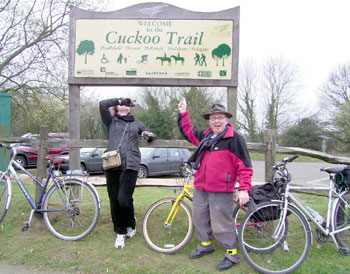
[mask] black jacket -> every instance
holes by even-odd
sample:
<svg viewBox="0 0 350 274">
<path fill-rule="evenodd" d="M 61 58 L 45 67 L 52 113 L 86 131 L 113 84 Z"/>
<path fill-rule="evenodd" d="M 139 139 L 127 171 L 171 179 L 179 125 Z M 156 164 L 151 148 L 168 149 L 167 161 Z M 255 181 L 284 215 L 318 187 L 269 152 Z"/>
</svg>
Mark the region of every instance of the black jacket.
<svg viewBox="0 0 350 274">
<path fill-rule="evenodd" d="M 115 150 L 118 149 L 124 130 L 127 124 L 129 124 L 122 141 L 121 147 L 120 151 L 122 160 L 122 168 L 127 169 L 138 171 L 140 167 L 141 155 L 139 148 L 138 140 L 138 136 L 142 134 L 143 131 L 149 131 L 143 123 L 133 118 L 133 116 L 123 117 L 117 114 L 113 116 L 110 114 L 109 109 L 110 107 L 118 105 L 118 98 L 114 99 L 109 99 L 100 101 L 99 105 L 101 116 L 103 122 L 106 126 L 108 130 L 108 142 L 107 151 Z"/>
</svg>

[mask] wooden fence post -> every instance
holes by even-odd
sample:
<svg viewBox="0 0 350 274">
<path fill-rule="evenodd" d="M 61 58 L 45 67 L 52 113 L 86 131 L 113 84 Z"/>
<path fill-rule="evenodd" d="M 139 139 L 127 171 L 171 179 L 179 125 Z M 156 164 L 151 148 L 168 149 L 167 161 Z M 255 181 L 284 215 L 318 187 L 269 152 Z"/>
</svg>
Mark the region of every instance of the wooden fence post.
<svg viewBox="0 0 350 274">
<path fill-rule="evenodd" d="M 48 138 L 48 126 L 46 125 L 41 125 L 40 129 L 39 146 L 38 156 L 37 167 L 37 178 L 43 182 L 47 175 L 47 169 L 45 157 L 47 154 L 47 147 L 46 142 Z M 38 184 L 36 184 L 35 191 L 35 202 L 38 202 L 42 189 Z"/>
<path fill-rule="evenodd" d="M 69 85 L 69 140 L 80 140 L 80 85 Z M 70 147 L 69 150 L 69 158 L 70 156 L 69 165 L 69 169 L 80 169 L 80 148 Z"/>
<path fill-rule="evenodd" d="M 265 157 L 265 181 L 268 182 L 272 182 L 273 178 L 272 168 L 276 161 L 276 139 L 277 131 L 273 129 L 266 129 L 264 133 L 264 141 L 266 144 L 267 150 L 266 148 Z"/>
</svg>

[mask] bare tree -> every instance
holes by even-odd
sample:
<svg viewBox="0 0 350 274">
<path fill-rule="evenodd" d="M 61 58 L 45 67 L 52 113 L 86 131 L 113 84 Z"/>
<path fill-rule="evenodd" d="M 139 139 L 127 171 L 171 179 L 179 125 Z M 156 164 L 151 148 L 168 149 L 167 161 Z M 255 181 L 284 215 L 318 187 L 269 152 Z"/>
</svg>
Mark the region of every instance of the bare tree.
<svg viewBox="0 0 350 274">
<path fill-rule="evenodd" d="M 67 33 L 67 27 L 70 1 L 56 0 L 45 1 L 45 0 L 28 1 L 18 0 L 9 0 L 4 7 L 0 9 L 1 21 L 0 33 L 1 37 L 0 42 L 0 90 L 3 92 L 11 91 L 12 93 L 22 89 L 41 86 L 46 86 L 50 73 L 54 68 L 53 64 L 58 64 L 55 59 L 65 54 L 66 43 L 64 37 Z"/>
<path fill-rule="evenodd" d="M 85 8 L 91 8 L 91 3 L 95 1 L 95 6 L 102 3 L 92 0 L 35 0 L 31 1 L 23 0 L 6 0 L 0 2 L 0 92 L 11 92 L 12 96 L 12 101 L 16 107 L 16 111 L 27 112 L 26 117 L 30 119 L 31 108 L 36 105 L 41 105 L 33 103 L 41 99 L 46 102 L 51 100 L 64 103 L 67 97 L 68 86 L 67 83 L 67 74 L 68 33 L 70 6 L 75 6 Z"/>
<path fill-rule="evenodd" d="M 345 103 L 350 101 L 350 62 L 345 64 L 340 65 L 337 70 L 330 74 L 328 81 L 322 86 L 321 91 L 320 102 L 324 109 L 328 110 L 332 113 Z"/>
<path fill-rule="evenodd" d="M 295 96 L 298 91 L 298 68 L 281 57 L 277 58 L 269 58 L 263 65 L 262 77 L 263 91 L 265 102 L 265 107 L 266 111 L 265 118 L 265 127 L 271 129 L 279 129 L 281 116 L 292 110 L 296 106 L 293 103 Z"/>
<path fill-rule="evenodd" d="M 350 109 L 350 62 L 338 66 L 335 71 L 331 73 L 327 82 L 321 87 L 319 100 L 321 108 L 327 123 L 327 128 L 329 131 L 328 135 L 332 137 L 333 149 L 342 153 L 350 151 L 350 126 L 350 117 L 349 113 Z"/>
<path fill-rule="evenodd" d="M 239 128 L 243 130 L 248 136 L 251 141 L 257 141 L 258 133 L 257 116 L 256 118 L 257 108 L 256 101 L 258 89 L 257 86 L 258 78 L 258 74 L 256 68 L 251 60 L 246 60 L 240 67 L 239 81 L 238 90 L 238 97 L 239 95 L 238 105 L 239 111 L 242 117 L 242 118 L 238 123 Z"/>
</svg>

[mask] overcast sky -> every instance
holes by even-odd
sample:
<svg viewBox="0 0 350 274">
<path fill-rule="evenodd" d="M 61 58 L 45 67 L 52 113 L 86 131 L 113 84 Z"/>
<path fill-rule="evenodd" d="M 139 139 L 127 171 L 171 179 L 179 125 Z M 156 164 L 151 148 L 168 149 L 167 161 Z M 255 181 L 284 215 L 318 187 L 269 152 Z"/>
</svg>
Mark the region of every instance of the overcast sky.
<svg viewBox="0 0 350 274">
<path fill-rule="evenodd" d="M 300 84 L 302 85 L 302 93 L 307 95 L 308 100 L 315 96 L 318 89 L 328 78 L 329 74 L 340 65 L 350 61 L 350 22 L 349 18 L 350 0 L 219 0 L 215 1 L 191 0 L 169 0 L 164 2 L 182 8 L 194 11 L 209 12 L 223 10 L 240 6 L 240 62 L 249 58 L 258 64 L 270 57 L 282 57 L 300 68 L 301 74 Z M 121 0 L 115 0 L 110 10 L 116 10 L 140 3 L 153 1 Z M 108 93 L 102 97 L 112 97 Z"/>
</svg>

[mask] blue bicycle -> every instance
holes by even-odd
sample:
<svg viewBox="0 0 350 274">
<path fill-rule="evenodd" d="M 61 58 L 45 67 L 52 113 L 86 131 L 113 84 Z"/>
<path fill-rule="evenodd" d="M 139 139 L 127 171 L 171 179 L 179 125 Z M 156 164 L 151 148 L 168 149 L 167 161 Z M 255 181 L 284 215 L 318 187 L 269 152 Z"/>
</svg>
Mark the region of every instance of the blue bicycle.
<svg viewBox="0 0 350 274">
<path fill-rule="evenodd" d="M 16 156 L 16 148 L 0 143 L 0 147 L 10 150 L 11 152 L 10 160 L 6 171 L 0 173 L 0 222 L 3 220 L 10 206 L 12 193 L 12 184 L 10 179 L 10 175 L 14 178 L 28 201 L 32 208 L 28 221 L 23 224 L 22 228 L 23 232 L 31 226 L 31 222 L 34 212 L 41 214 L 49 231 L 59 239 L 71 241 L 79 240 L 87 236 L 94 228 L 98 222 L 100 211 L 100 199 L 98 193 L 94 187 L 86 181 L 86 173 L 79 170 L 69 171 L 63 177 L 62 173 L 55 169 L 55 165 L 60 165 L 66 159 L 56 159 L 49 157 L 44 157 L 49 163 L 48 175 L 44 184 L 14 160 Z M 41 193 L 37 202 L 34 201 L 17 173 L 16 169 L 23 171 L 28 176 L 38 185 L 42 188 Z"/>
</svg>

